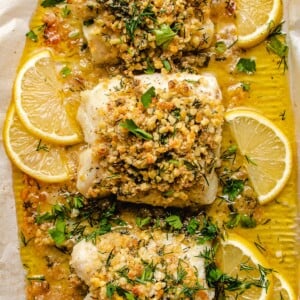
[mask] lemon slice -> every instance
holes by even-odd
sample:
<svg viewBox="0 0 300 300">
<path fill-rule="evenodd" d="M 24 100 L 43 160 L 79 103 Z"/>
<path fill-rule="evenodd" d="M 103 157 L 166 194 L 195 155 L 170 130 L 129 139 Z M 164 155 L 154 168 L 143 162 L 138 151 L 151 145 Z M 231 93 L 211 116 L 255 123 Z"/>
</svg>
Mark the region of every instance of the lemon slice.
<svg viewBox="0 0 300 300">
<path fill-rule="evenodd" d="M 238 34 L 238 45 L 243 48 L 249 48 L 254 46 L 258 44 L 264 40 L 275 27 L 280 23 L 282 16 L 283 7 L 282 6 L 282 0 L 237 0 L 236 22 Z"/>
<path fill-rule="evenodd" d="M 67 180 L 69 176 L 64 157 L 65 148 L 45 143 L 40 139 L 33 136 L 26 130 L 16 114 L 14 105 L 12 105 L 7 114 L 3 130 L 4 143 L 7 154 L 13 163 L 24 172 L 32 177 L 45 182 L 61 182 Z"/>
<path fill-rule="evenodd" d="M 272 292 L 273 282 L 273 278 L 269 263 L 266 260 L 264 256 L 260 253 L 256 247 L 245 239 L 238 235 L 233 233 L 229 233 L 225 241 L 222 241 L 221 246 L 217 252 L 216 261 L 217 264 L 224 274 L 226 274 L 244 283 L 245 287 L 243 291 L 239 290 L 236 291 L 230 290 L 225 291 L 226 295 L 226 299 L 238 299 L 243 300 L 247 299 L 256 300 L 264 300 L 269 299 Z M 247 287 L 246 287 L 248 283 L 253 283 Z"/>
<path fill-rule="evenodd" d="M 296 300 L 296 295 L 293 289 L 285 278 L 279 273 L 274 272 L 273 274 L 274 278 L 274 284 L 272 298 L 274 300 L 283 300 L 281 299 L 288 300 Z"/>
<path fill-rule="evenodd" d="M 17 113 L 21 121 L 30 133 L 46 141 L 58 144 L 65 145 L 75 144 L 80 141 L 80 135 L 77 131 L 74 125 L 70 119 L 63 103 L 63 97 L 60 84 L 57 78 L 55 66 L 49 51 L 45 50 L 34 55 L 20 67 L 14 86 L 14 97 Z"/>
<path fill-rule="evenodd" d="M 258 200 L 262 204 L 266 203 L 273 199 L 284 187 L 290 175 L 292 167 L 292 152 L 290 144 L 286 136 L 273 123 L 263 116 L 253 111 L 244 109 L 235 109 L 225 114 L 225 120 L 229 123 L 230 129 L 238 145 L 239 150 L 245 158 L 245 162 L 249 177 L 258 196 Z"/>
</svg>

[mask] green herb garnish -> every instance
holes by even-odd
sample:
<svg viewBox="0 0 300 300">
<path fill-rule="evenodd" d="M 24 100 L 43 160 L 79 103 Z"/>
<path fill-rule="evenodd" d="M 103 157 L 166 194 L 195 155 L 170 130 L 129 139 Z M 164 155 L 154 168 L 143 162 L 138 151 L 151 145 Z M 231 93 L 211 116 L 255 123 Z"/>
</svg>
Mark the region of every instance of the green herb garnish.
<svg viewBox="0 0 300 300">
<path fill-rule="evenodd" d="M 234 179 L 230 178 L 226 180 L 223 187 L 223 194 L 227 196 L 229 201 L 234 201 L 238 195 L 240 195 L 244 189 L 244 181 L 242 180 Z"/>
<path fill-rule="evenodd" d="M 50 235 L 56 244 L 59 245 L 63 244 L 63 242 L 67 239 L 66 232 L 66 224 L 64 220 L 59 218 L 56 222 L 55 224 L 55 228 L 50 229 L 49 232 Z"/>
<path fill-rule="evenodd" d="M 149 217 L 143 218 L 137 217 L 136 219 L 136 223 L 139 228 L 141 228 L 149 224 L 151 220 L 151 218 Z"/>
<path fill-rule="evenodd" d="M 165 69 L 169 72 L 170 72 L 172 68 L 171 69 L 171 64 L 170 63 L 167 59 L 163 59 L 165 60 L 162 60 L 163 65 Z"/>
<path fill-rule="evenodd" d="M 141 139 L 149 140 L 153 139 L 153 136 L 150 134 L 139 128 L 132 119 L 126 119 L 125 121 L 120 123 L 120 126 L 127 129 L 128 131 L 132 133 L 138 137 L 143 138 Z"/>
<path fill-rule="evenodd" d="M 288 69 L 287 61 L 288 51 L 289 49 L 286 43 L 283 42 L 279 39 L 278 39 L 276 35 L 272 35 L 268 40 L 266 47 L 268 51 L 273 53 L 277 55 L 280 59 L 279 64 L 278 62 L 279 68 L 283 62 L 284 68 L 284 72 L 287 68 Z"/>
<path fill-rule="evenodd" d="M 236 66 L 237 70 L 240 72 L 245 72 L 243 73 L 251 74 L 255 72 L 256 70 L 256 64 L 255 60 L 252 59 L 240 58 Z"/>
<path fill-rule="evenodd" d="M 141 97 L 141 101 L 144 107 L 147 108 L 149 107 L 152 101 L 152 98 L 155 97 L 156 93 L 155 95 L 155 89 L 153 86 L 149 88 Z"/>
<path fill-rule="evenodd" d="M 247 92 L 250 91 L 250 84 L 245 82 L 241 82 L 241 86 L 244 92 L 245 91 Z"/>
<path fill-rule="evenodd" d="M 165 220 L 167 223 L 168 224 L 175 229 L 180 229 L 184 226 L 183 225 L 179 216 L 177 215 L 172 215 L 168 217 Z"/>
<path fill-rule="evenodd" d="M 56 5 L 61 3 L 65 1 L 66 0 L 44 0 L 43 2 L 42 0 L 41 6 L 45 8 L 48 7 L 52 7 L 56 6 Z"/>
<path fill-rule="evenodd" d="M 71 11 L 68 7 L 67 5 L 63 7 L 62 10 L 62 17 L 64 18 L 68 17 L 71 13 Z"/>
<path fill-rule="evenodd" d="M 226 46 L 225 42 L 221 41 L 219 41 L 215 43 L 215 49 L 217 53 L 218 54 L 222 54 L 227 50 L 227 46 Z"/>
<path fill-rule="evenodd" d="M 134 2 L 133 11 L 133 15 L 126 21 L 125 25 L 126 31 L 131 40 L 134 40 L 134 36 L 135 32 L 144 22 L 147 17 L 153 21 L 157 20 L 156 19 L 155 13 L 152 11 L 152 7 L 153 6 L 149 5 L 141 12 L 139 12 L 137 7 L 135 3 Z"/>
<path fill-rule="evenodd" d="M 26 33 L 26 37 L 28 37 L 31 41 L 36 42 L 38 41 L 38 37 L 36 33 L 32 30 L 30 30 L 30 31 Z"/>
<path fill-rule="evenodd" d="M 60 72 L 60 74 L 61 74 L 63 78 L 65 78 L 71 74 L 72 72 L 70 68 L 66 66 L 62 68 Z"/>
<path fill-rule="evenodd" d="M 159 29 L 155 29 L 154 31 L 156 38 L 156 44 L 159 46 L 163 46 L 164 49 L 168 47 L 169 44 L 173 39 L 176 35 L 176 32 L 175 32 L 171 29 L 169 25 L 165 24 L 162 24 Z"/>
</svg>

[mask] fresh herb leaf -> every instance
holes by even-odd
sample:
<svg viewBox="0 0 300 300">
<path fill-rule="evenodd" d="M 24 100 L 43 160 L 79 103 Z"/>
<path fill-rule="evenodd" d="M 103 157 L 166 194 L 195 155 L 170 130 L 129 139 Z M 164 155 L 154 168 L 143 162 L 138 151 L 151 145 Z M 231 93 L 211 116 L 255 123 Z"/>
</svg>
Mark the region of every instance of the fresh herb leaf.
<svg viewBox="0 0 300 300">
<path fill-rule="evenodd" d="M 115 285 L 112 283 L 108 283 L 106 286 L 106 296 L 110 299 L 112 299 L 114 292 L 115 294 L 116 289 L 116 285 Z"/>
<path fill-rule="evenodd" d="M 230 178 L 226 180 L 223 187 L 223 194 L 227 196 L 229 201 L 233 202 L 236 198 L 239 195 L 243 192 L 244 188 L 244 181 L 242 180 L 234 179 Z"/>
<path fill-rule="evenodd" d="M 140 283 L 150 282 L 153 281 L 155 269 L 155 266 L 152 261 L 151 263 L 144 263 L 145 265 L 143 272 L 140 278 L 139 277 L 136 281 Z"/>
<path fill-rule="evenodd" d="M 279 39 L 278 39 L 276 35 L 272 35 L 268 40 L 266 47 L 268 51 L 273 53 L 277 55 L 280 59 L 279 64 L 279 68 L 283 62 L 284 68 L 284 72 L 287 68 L 288 69 L 287 61 L 288 51 L 289 49 L 286 43 L 283 42 Z"/>
<path fill-rule="evenodd" d="M 125 128 L 130 132 L 137 136 L 138 137 L 143 138 L 141 139 L 149 140 L 153 139 L 153 136 L 150 134 L 139 128 L 132 119 L 126 119 L 125 122 L 121 122 L 120 125 L 121 127 Z"/>
<path fill-rule="evenodd" d="M 133 9 L 133 15 L 127 20 L 126 21 L 125 25 L 126 31 L 131 40 L 134 40 L 134 35 L 136 30 L 144 23 L 146 18 L 148 18 L 155 22 L 156 18 L 155 14 L 152 10 L 152 6 L 150 5 L 149 5 L 141 12 L 140 13 L 137 7 L 135 2 L 134 4 Z"/>
<path fill-rule="evenodd" d="M 182 265 L 182 261 L 180 258 L 178 263 L 177 270 L 177 277 L 175 281 L 176 284 L 182 284 L 185 277 L 186 277 L 187 273 L 187 272 Z"/>
<path fill-rule="evenodd" d="M 163 59 L 162 62 L 165 69 L 169 72 L 170 72 L 172 68 L 171 69 L 171 64 L 170 63 L 167 59 Z"/>
<path fill-rule="evenodd" d="M 255 60 L 252 59 L 240 58 L 236 66 L 237 70 L 240 72 L 245 72 L 243 73 L 251 74 L 255 72 L 256 70 L 256 64 Z"/>
<path fill-rule="evenodd" d="M 246 228 L 255 228 L 256 226 L 256 222 L 254 218 L 246 214 L 232 213 L 234 214 L 230 214 L 230 220 L 227 222 L 226 223 L 227 228 L 231 228 L 231 229 L 240 225 L 241 227 Z"/>
<path fill-rule="evenodd" d="M 184 226 L 183 225 L 179 216 L 177 215 L 172 215 L 168 217 L 165 220 L 167 223 L 168 224 L 175 229 L 180 229 Z"/>
<path fill-rule="evenodd" d="M 241 86 L 244 92 L 245 91 L 247 92 L 250 91 L 250 84 L 245 82 L 241 82 Z"/>
<path fill-rule="evenodd" d="M 71 11 L 66 4 L 62 9 L 62 17 L 64 18 L 68 17 L 71 13 Z"/>
<path fill-rule="evenodd" d="M 141 97 L 141 101 L 144 107 L 147 108 L 148 108 L 152 101 L 152 98 L 155 97 L 156 93 L 155 95 L 155 89 L 153 86 L 149 88 Z"/>
<path fill-rule="evenodd" d="M 136 219 L 136 223 L 139 228 L 141 228 L 149 224 L 151 220 L 151 218 L 149 217 L 143 218 L 137 217 Z"/>
<path fill-rule="evenodd" d="M 45 8 L 48 7 L 52 7 L 56 6 L 56 5 L 61 3 L 65 1 L 66 0 L 43 0 L 41 4 L 41 6 Z"/>
<path fill-rule="evenodd" d="M 70 68 L 66 66 L 62 68 L 60 72 L 60 74 L 61 74 L 63 78 L 65 78 L 71 74 L 72 72 Z"/>
<path fill-rule="evenodd" d="M 66 225 L 65 221 L 59 218 L 56 222 L 55 224 L 55 228 L 50 229 L 49 232 L 50 235 L 56 244 L 59 245 L 63 244 L 67 237 L 66 236 Z"/>
<path fill-rule="evenodd" d="M 199 227 L 200 222 L 197 219 L 193 218 L 191 219 L 190 219 L 188 224 L 187 227 L 187 232 L 192 235 L 196 233 L 196 232 Z"/>
<path fill-rule="evenodd" d="M 227 49 L 227 47 L 224 41 L 219 41 L 215 43 L 215 49 L 218 55 L 219 54 L 223 54 Z"/>
<path fill-rule="evenodd" d="M 147 69 L 145 71 L 146 74 L 151 74 L 155 73 L 155 69 L 153 65 L 149 59 L 148 57 L 147 59 Z"/>
<path fill-rule="evenodd" d="M 28 37 L 31 41 L 36 42 L 38 41 L 38 37 L 36 33 L 32 30 L 30 30 L 30 31 L 26 33 L 26 37 Z"/>
<path fill-rule="evenodd" d="M 41 224 L 47 222 L 47 221 L 51 221 L 55 219 L 55 216 L 48 212 L 47 212 L 43 214 L 42 215 L 38 214 L 35 219 L 35 221 L 37 224 Z"/>
<path fill-rule="evenodd" d="M 156 38 L 156 43 L 158 46 L 162 46 L 164 49 L 168 47 L 169 44 L 173 39 L 176 35 L 176 32 L 175 32 L 171 29 L 169 25 L 166 24 L 162 24 L 159 29 L 155 29 L 154 31 Z"/>
<path fill-rule="evenodd" d="M 213 220 L 209 217 L 204 216 L 203 221 L 202 227 L 200 231 L 200 235 L 201 234 L 198 239 L 199 244 L 203 244 L 208 241 L 212 241 L 212 240 L 216 239 L 219 234 L 220 231 L 217 225 L 213 223 Z"/>
</svg>

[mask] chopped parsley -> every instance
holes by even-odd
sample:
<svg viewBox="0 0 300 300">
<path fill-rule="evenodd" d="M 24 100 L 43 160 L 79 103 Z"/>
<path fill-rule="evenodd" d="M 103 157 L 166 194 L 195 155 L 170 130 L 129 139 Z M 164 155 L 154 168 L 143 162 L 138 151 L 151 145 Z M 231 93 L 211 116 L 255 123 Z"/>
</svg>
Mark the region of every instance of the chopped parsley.
<svg viewBox="0 0 300 300">
<path fill-rule="evenodd" d="M 31 41 L 36 42 L 38 41 L 38 37 L 36 33 L 32 30 L 30 30 L 30 31 L 26 33 L 26 37 L 30 39 Z"/>
<path fill-rule="evenodd" d="M 156 43 L 158 46 L 162 46 L 164 49 L 168 47 L 169 44 L 173 39 L 176 35 L 176 32 L 175 32 L 171 29 L 169 25 L 166 24 L 162 24 L 159 29 L 155 29 L 154 31 L 156 38 Z"/>
<path fill-rule="evenodd" d="M 236 68 L 239 72 L 243 72 L 249 74 L 253 74 L 256 70 L 256 64 L 255 60 L 251 59 L 244 58 L 240 58 L 236 66 Z"/>
<path fill-rule="evenodd" d="M 70 75 L 71 75 L 72 72 L 70 68 L 66 66 L 62 68 L 60 72 L 60 74 L 61 74 L 63 78 L 65 78 Z"/>
<path fill-rule="evenodd" d="M 66 224 L 64 220 L 60 218 L 56 219 L 55 228 L 50 229 L 49 232 L 50 235 L 54 241 L 57 245 L 62 245 L 65 240 L 67 239 L 66 230 Z"/>
<path fill-rule="evenodd" d="M 136 219 L 136 223 L 139 228 L 141 228 L 147 225 L 151 222 L 151 218 L 149 217 L 144 218 L 138 217 Z"/>
<path fill-rule="evenodd" d="M 111 231 L 114 224 L 121 226 L 125 226 L 128 224 L 117 217 L 116 204 L 108 202 L 110 206 L 108 207 L 99 201 L 90 199 L 86 202 L 85 198 L 79 194 L 72 194 L 66 193 L 66 204 L 57 204 L 53 205 L 51 210 L 42 214 L 38 213 L 35 218 L 35 222 L 38 224 L 49 222 L 53 223 L 53 228 L 49 229 L 49 234 L 58 246 L 62 245 L 67 239 L 73 238 L 77 240 L 86 239 L 95 242 L 98 235 L 102 235 Z M 87 227 L 90 230 L 86 230 Z"/>
<path fill-rule="evenodd" d="M 227 178 L 223 184 L 223 193 L 230 202 L 233 202 L 236 198 L 239 195 L 243 192 L 244 188 L 244 181 L 242 180 L 230 178 Z"/>
<path fill-rule="evenodd" d="M 217 41 L 215 44 L 215 49 L 217 54 L 223 54 L 227 49 L 227 47 L 224 41 Z"/>
<path fill-rule="evenodd" d="M 147 59 L 147 69 L 145 71 L 146 74 L 151 74 L 155 73 L 155 69 L 153 65 L 149 59 L 148 57 Z"/>
<path fill-rule="evenodd" d="M 177 215 L 170 215 L 170 216 L 165 219 L 165 220 L 172 228 L 177 229 L 181 229 L 183 226 L 182 222 L 179 216 Z"/>
<path fill-rule="evenodd" d="M 189 222 L 187 226 L 187 232 L 192 235 L 195 234 L 198 229 L 200 224 L 198 220 L 195 218 L 191 218 L 189 221 Z"/>
<path fill-rule="evenodd" d="M 162 62 L 164 67 L 168 72 L 171 71 L 172 68 L 170 63 L 167 59 L 163 59 Z"/>
<path fill-rule="evenodd" d="M 241 82 L 241 86 L 244 92 L 245 91 L 247 92 L 250 91 L 250 83 L 245 82 Z"/>
<path fill-rule="evenodd" d="M 152 98 L 156 96 L 155 89 L 152 85 L 141 97 L 141 101 L 144 107 L 147 108 L 149 107 L 152 101 Z"/>
<path fill-rule="evenodd" d="M 64 18 L 68 17 L 71 13 L 71 11 L 66 4 L 62 9 L 62 17 Z"/>
<path fill-rule="evenodd" d="M 233 214 L 230 214 L 230 217 L 229 221 L 226 222 L 226 227 L 231 229 L 236 227 L 240 226 L 243 228 L 252 228 L 256 227 L 256 222 L 254 218 L 253 217 L 246 214 L 235 213 L 231 213 Z"/>
<path fill-rule="evenodd" d="M 57 5 L 58 4 L 65 2 L 65 0 L 43 0 L 41 4 L 41 6 L 45 8 L 48 7 L 53 7 Z"/>
<path fill-rule="evenodd" d="M 278 39 L 276 35 L 272 36 L 268 39 L 268 41 L 266 47 L 268 51 L 273 53 L 277 55 L 280 59 L 279 64 L 278 62 L 279 68 L 283 62 L 284 70 L 284 71 L 289 68 L 288 67 L 287 61 L 288 51 L 289 49 L 286 43 L 283 42 L 279 39 Z"/>
<path fill-rule="evenodd" d="M 132 119 L 126 119 L 124 122 L 120 122 L 119 125 L 124 128 L 138 137 L 143 138 L 141 139 L 149 140 L 153 139 L 153 136 L 145 131 L 139 128 L 136 124 Z"/>
</svg>

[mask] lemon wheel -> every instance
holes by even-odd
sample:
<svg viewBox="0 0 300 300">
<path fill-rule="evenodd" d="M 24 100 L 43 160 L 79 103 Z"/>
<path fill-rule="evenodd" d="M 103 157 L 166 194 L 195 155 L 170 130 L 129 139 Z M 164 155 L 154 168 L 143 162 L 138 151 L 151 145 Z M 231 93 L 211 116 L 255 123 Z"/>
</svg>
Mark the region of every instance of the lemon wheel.
<svg viewBox="0 0 300 300">
<path fill-rule="evenodd" d="M 52 59 L 51 53 L 47 50 L 43 50 L 34 55 L 22 65 L 18 72 L 14 86 L 14 99 L 17 113 L 21 121 L 28 131 L 34 135 L 48 142 L 64 145 L 69 145 L 74 144 L 80 141 L 80 132 L 72 122 L 71 118 L 69 117 L 63 101 L 64 99 L 62 92 L 62 88 L 56 74 L 55 64 Z"/>
<path fill-rule="evenodd" d="M 287 138 L 278 127 L 269 120 L 257 112 L 250 110 L 237 108 L 226 113 L 225 118 L 229 125 L 232 134 L 237 143 L 239 150 L 244 157 L 247 170 L 253 186 L 258 196 L 258 200 L 262 204 L 269 202 L 281 192 L 285 185 L 290 175 L 292 167 L 292 152 L 290 144 Z"/>
<path fill-rule="evenodd" d="M 283 7 L 282 6 L 282 0 L 237 0 L 236 22 L 238 34 L 238 45 L 243 48 L 249 48 L 254 46 L 258 44 L 263 41 L 276 26 L 280 23 L 282 16 Z"/>
<path fill-rule="evenodd" d="M 64 148 L 62 147 L 46 143 L 42 140 L 33 136 L 26 130 L 16 114 L 14 105 L 12 105 L 7 114 L 3 132 L 4 142 L 7 154 L 13 163 L 24 172 L 34 178 L 46 182 L 61 182 L 67 180 L 69 176 Z"/>
<path fill-rule="evenodd" d="M 265 300 L 270 299 L 273 287 L 273 279 L 271 267 L 264 257 L 253 244 L 237 234 L 229 233 L 226 239 L 221 244 L 217 253 L 216 262 L 223 273 L 230 276 L 236 280 L 241 282 L 243 289 L 235 290 L 233 289 L 225 291 L 226 299 L 253 300 Z"/>
</svg>

